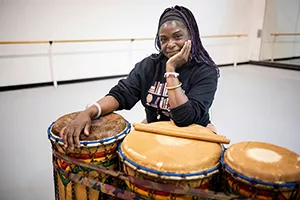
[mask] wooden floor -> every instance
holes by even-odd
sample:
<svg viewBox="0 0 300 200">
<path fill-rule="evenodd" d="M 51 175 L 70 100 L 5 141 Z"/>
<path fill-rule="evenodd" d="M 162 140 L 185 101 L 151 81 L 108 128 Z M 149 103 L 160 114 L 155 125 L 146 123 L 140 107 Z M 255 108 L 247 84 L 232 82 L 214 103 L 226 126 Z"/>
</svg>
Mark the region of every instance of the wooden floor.
<svg viewBox="0 0 300 200">
<path fill-rule="evenodd" d="M 4 92 L 0 92 L 0 131 L 1 135 L 0 146 L 0 199 L 11 200 L 25 199 L 38 200 L 54 200 L 51 154 L 51 149 L 46 132 L 49 125 L 59 117 L 67 113 L 83 109 L 88 104 L 105 95 L 112 86 L 117 83 L 118 79 L 107 80 L 58 86 L 58 88 L 46 87 Z M 300 71 L 296 71 L 248 65 L 241 65 L 236 68 L 230 67 L 221 67 L 221 76 L 217 93 L 211 112 L 212 120 L 220 134 L 225 135 L 231 140 L 231 144 L 241 141 L 259 141 L 271 143 L 285 147 L 300 154 L 300 75 Z M 138 103 L 133 110 L 120 112 L 125 118 L 131 122 L 141 121 L 145 116 L 143 107 Z"/>
</svg>

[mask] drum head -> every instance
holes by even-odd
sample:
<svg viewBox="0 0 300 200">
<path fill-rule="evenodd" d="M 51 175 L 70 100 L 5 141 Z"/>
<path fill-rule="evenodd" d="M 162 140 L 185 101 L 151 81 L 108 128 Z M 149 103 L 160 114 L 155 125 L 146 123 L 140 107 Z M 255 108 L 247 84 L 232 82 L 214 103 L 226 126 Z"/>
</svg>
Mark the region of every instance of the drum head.
<svg viewBox="0 0 300 200">
<path fill-rule="evenodd" d="M 222 150 L 221 144 L 189 139 L 168 136 L 138 131 L 134 130 L 126 137 L 122 143 L 121 148 L 122 151 L 125 156 L 132 161 L 137 164 L 144 167 L 162 172 L 174 173 L 181 174 L 198 172 L 207 170 L 217 166 L 219 162 L 219 160 Z M 198 125 L 194 125 L 187 127 L 178 127 L 169 122 L 156 122 L 152 124 L 158 127 L 165 127 L 172 126 L 172 128 L 178 128 L 179 132 L 182 129 L 191 129 L 195 131 L 195 133 L 204 134 L 202 130 L 209 132 L 203 127 Z"/>
<path fill-rule="evenodd" d="M 114 136 L 118 134 L 123 131 L 126 127 L 126 120 L 121 116 L 115 113 L 113 113 L 103 116 L 102 116 L 98 119 L 92 121 L 92 123 L 89 136 L 83 135 L 85 134 L 80 134 L 80 140 L 83 141 L 88 141 L 99 140 Z M 53 125 L 52 129 L 52 133 L 56 135 L 57 136 L 59 136 L 61 129 L 71 123 L 74 119 L 76 119 L 79 114 L 79 112 L 75 112 L 63 116 L 56 120 L 56 121 Z"/>
<path fill-rule="evenodd" d="M 283 182 L 283 183 L 299 181 L 300 179 L 300 156 L 297 154 L 285 148 L 270 144 L 261 142 L 243 142 L 232 145 L 226 151 L 224 155 L 224 160 L 225 164 L 229 166 L 234 171 L 248 177 L 260 180 L 266 182 Z"/>
</svg>

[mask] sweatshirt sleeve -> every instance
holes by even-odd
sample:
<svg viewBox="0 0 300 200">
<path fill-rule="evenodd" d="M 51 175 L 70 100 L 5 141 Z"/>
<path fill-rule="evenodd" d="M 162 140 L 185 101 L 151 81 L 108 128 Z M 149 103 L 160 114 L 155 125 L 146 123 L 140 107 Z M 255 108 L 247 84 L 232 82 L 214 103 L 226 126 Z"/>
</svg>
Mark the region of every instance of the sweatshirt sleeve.
<svg viewBox="0 0 300 200">
<path fill-rule="evenodd" d="M 116 110 L 120 110 L 124 109 L 129 110 L 141 99 L 141 90 L 142 86 L 143 76 L 146 72 L 145 71 L 147 67 L 150 63 L 149 63 L 148 59 L 144 59 L 144 60 L 136 64 L 134 68 L 129 74 L 127 78 L 123 79 L 120 80 L 117 85 L 116 85 L 111 89 L 107 95 L 113 96 L 118 102 L 120 107 Z"/>
<path fill-rule="evenodd" d="M 215 93 L 217 89 L 218 76 L 217 71 L 212 67 L 208 66 L 192 77 L 190 77 L 194 79 L 191 81 L 192 85 L 191 88 L 186 94 L 189 100 L 185 103 L 175 108 L 171 109 L 171 115 L 173 120 L 177 126 L 186 126 L 190 125 L 194 123 L 200 124 L 206 126 L 209 119 L 209 109 L 213 102 Z"/>
</svg>

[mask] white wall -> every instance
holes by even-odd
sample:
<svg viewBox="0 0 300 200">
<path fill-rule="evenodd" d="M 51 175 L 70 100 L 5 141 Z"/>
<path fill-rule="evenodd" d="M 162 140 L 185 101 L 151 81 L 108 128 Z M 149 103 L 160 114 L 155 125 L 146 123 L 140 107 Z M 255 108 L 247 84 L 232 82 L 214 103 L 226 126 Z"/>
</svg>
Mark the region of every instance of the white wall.
<svg viewBox="0 0 300 200">
<path fill-rule="evenodd" d="M 300 56 L 300 36 L 294 36 L 294 38 L 292 54 L 293 57 Z M 300 0 L 299 3 L 298 11 L 297 16 L 298 14 L 297 21 L 295 31 L 296 33 L 300 33 Z"/>
<path fill-rule="evenodd" d="M 258 30 L 262 30 L 263 29 L 265 10 L 265 1 L 252 1 L 252 5 L 249 9 L 251 14 L 250 19 L 251 23 L 249 25 L 250 30 L 249 33 L 249 38 L 248 42 L 250 43 L 249 45 L 249 49 L 250 53 L 249 60 L 251 60 L 258 61 L 259 59 L 261 47 L 262 38 L 258 36 Z"/>
<path fill-rule="evenodd" d="M 261 53 L 261 60 L 271 59 L 273 48 L 273 41 L 274 37 L 269 34 L 273 33 L 300 33 L 300 14 L 299 16 L 300 8 L 300 0 L 291 0 L 287 1 L 283 0 L 266 0 L 266 7 L 264 23 L 263 35 Z M 274 58 L 283 58 L 296 56 L 300 56 L 300 36 L 280 36 L 276 38 Z"/>
<path fill-rule="evenodd" d="M 57 0 L 48 1 L 28 0 L 14 0 L 10 1 L 0 0 L 0 41 L 41 40 L 57 40 L 84 39 L 154 37 L 156 32 L 159 17 L 165 8 L 177 4 L 181 1 L 141 1 L 135 0 L 123 1 L 119 0 L 101 1 L 91 1 L 67 0 L 63 1 Z M 257 29 L 262 27 L 263 14 L 265 1 L 255 0 L 230 0 L 224 1 L 214 0 L 210 1 L 202 0 L 185 0 L 184 5 L 192 10 L 197 20 L 202 35 L 217 35 L 242 33 L 249 34 L 249 37 L 241 38 L 237 41 L 233 38 L 211 39 L 203 39 L 203 43 L 217 64 L 234 63 L 234 53 L 237 52 L 237 62 L 243 62 L 256 57 L 259 47 L 260 39 L 256 38 Z M 132 60 L 129 59 L 129 42 L 53 44 L 53 64 L 57 80 L 66 80 L 124 74 L 128 73 L 135 63 L 147 55 L 156 52 L 153 41 L 134 42 L 133 47 Z M 0 45 L 0 86 L 45 82 L 51 81 L 49 62 L 49 45 L 40 44 L 38 45 Z M 239 48 L 234 48 L 237 43 Z"/>
</svg>

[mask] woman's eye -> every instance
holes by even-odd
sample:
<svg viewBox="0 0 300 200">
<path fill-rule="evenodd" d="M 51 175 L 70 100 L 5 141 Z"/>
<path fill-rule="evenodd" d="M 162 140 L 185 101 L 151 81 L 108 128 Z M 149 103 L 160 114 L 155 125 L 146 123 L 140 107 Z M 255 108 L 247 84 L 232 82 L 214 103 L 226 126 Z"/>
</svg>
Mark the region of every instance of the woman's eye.
<svg viewBox="0 0 300 200">
<path fill-rule="evenodd" d="M 181 35 L 175 35 L 175 39 L 181 39 Z"/>
<path fill-rule="evenodd" d="M 164 38 L 160 38 L 160 42 L 162 43 L 166 42 L 166 39 Z"/>
</svg>

